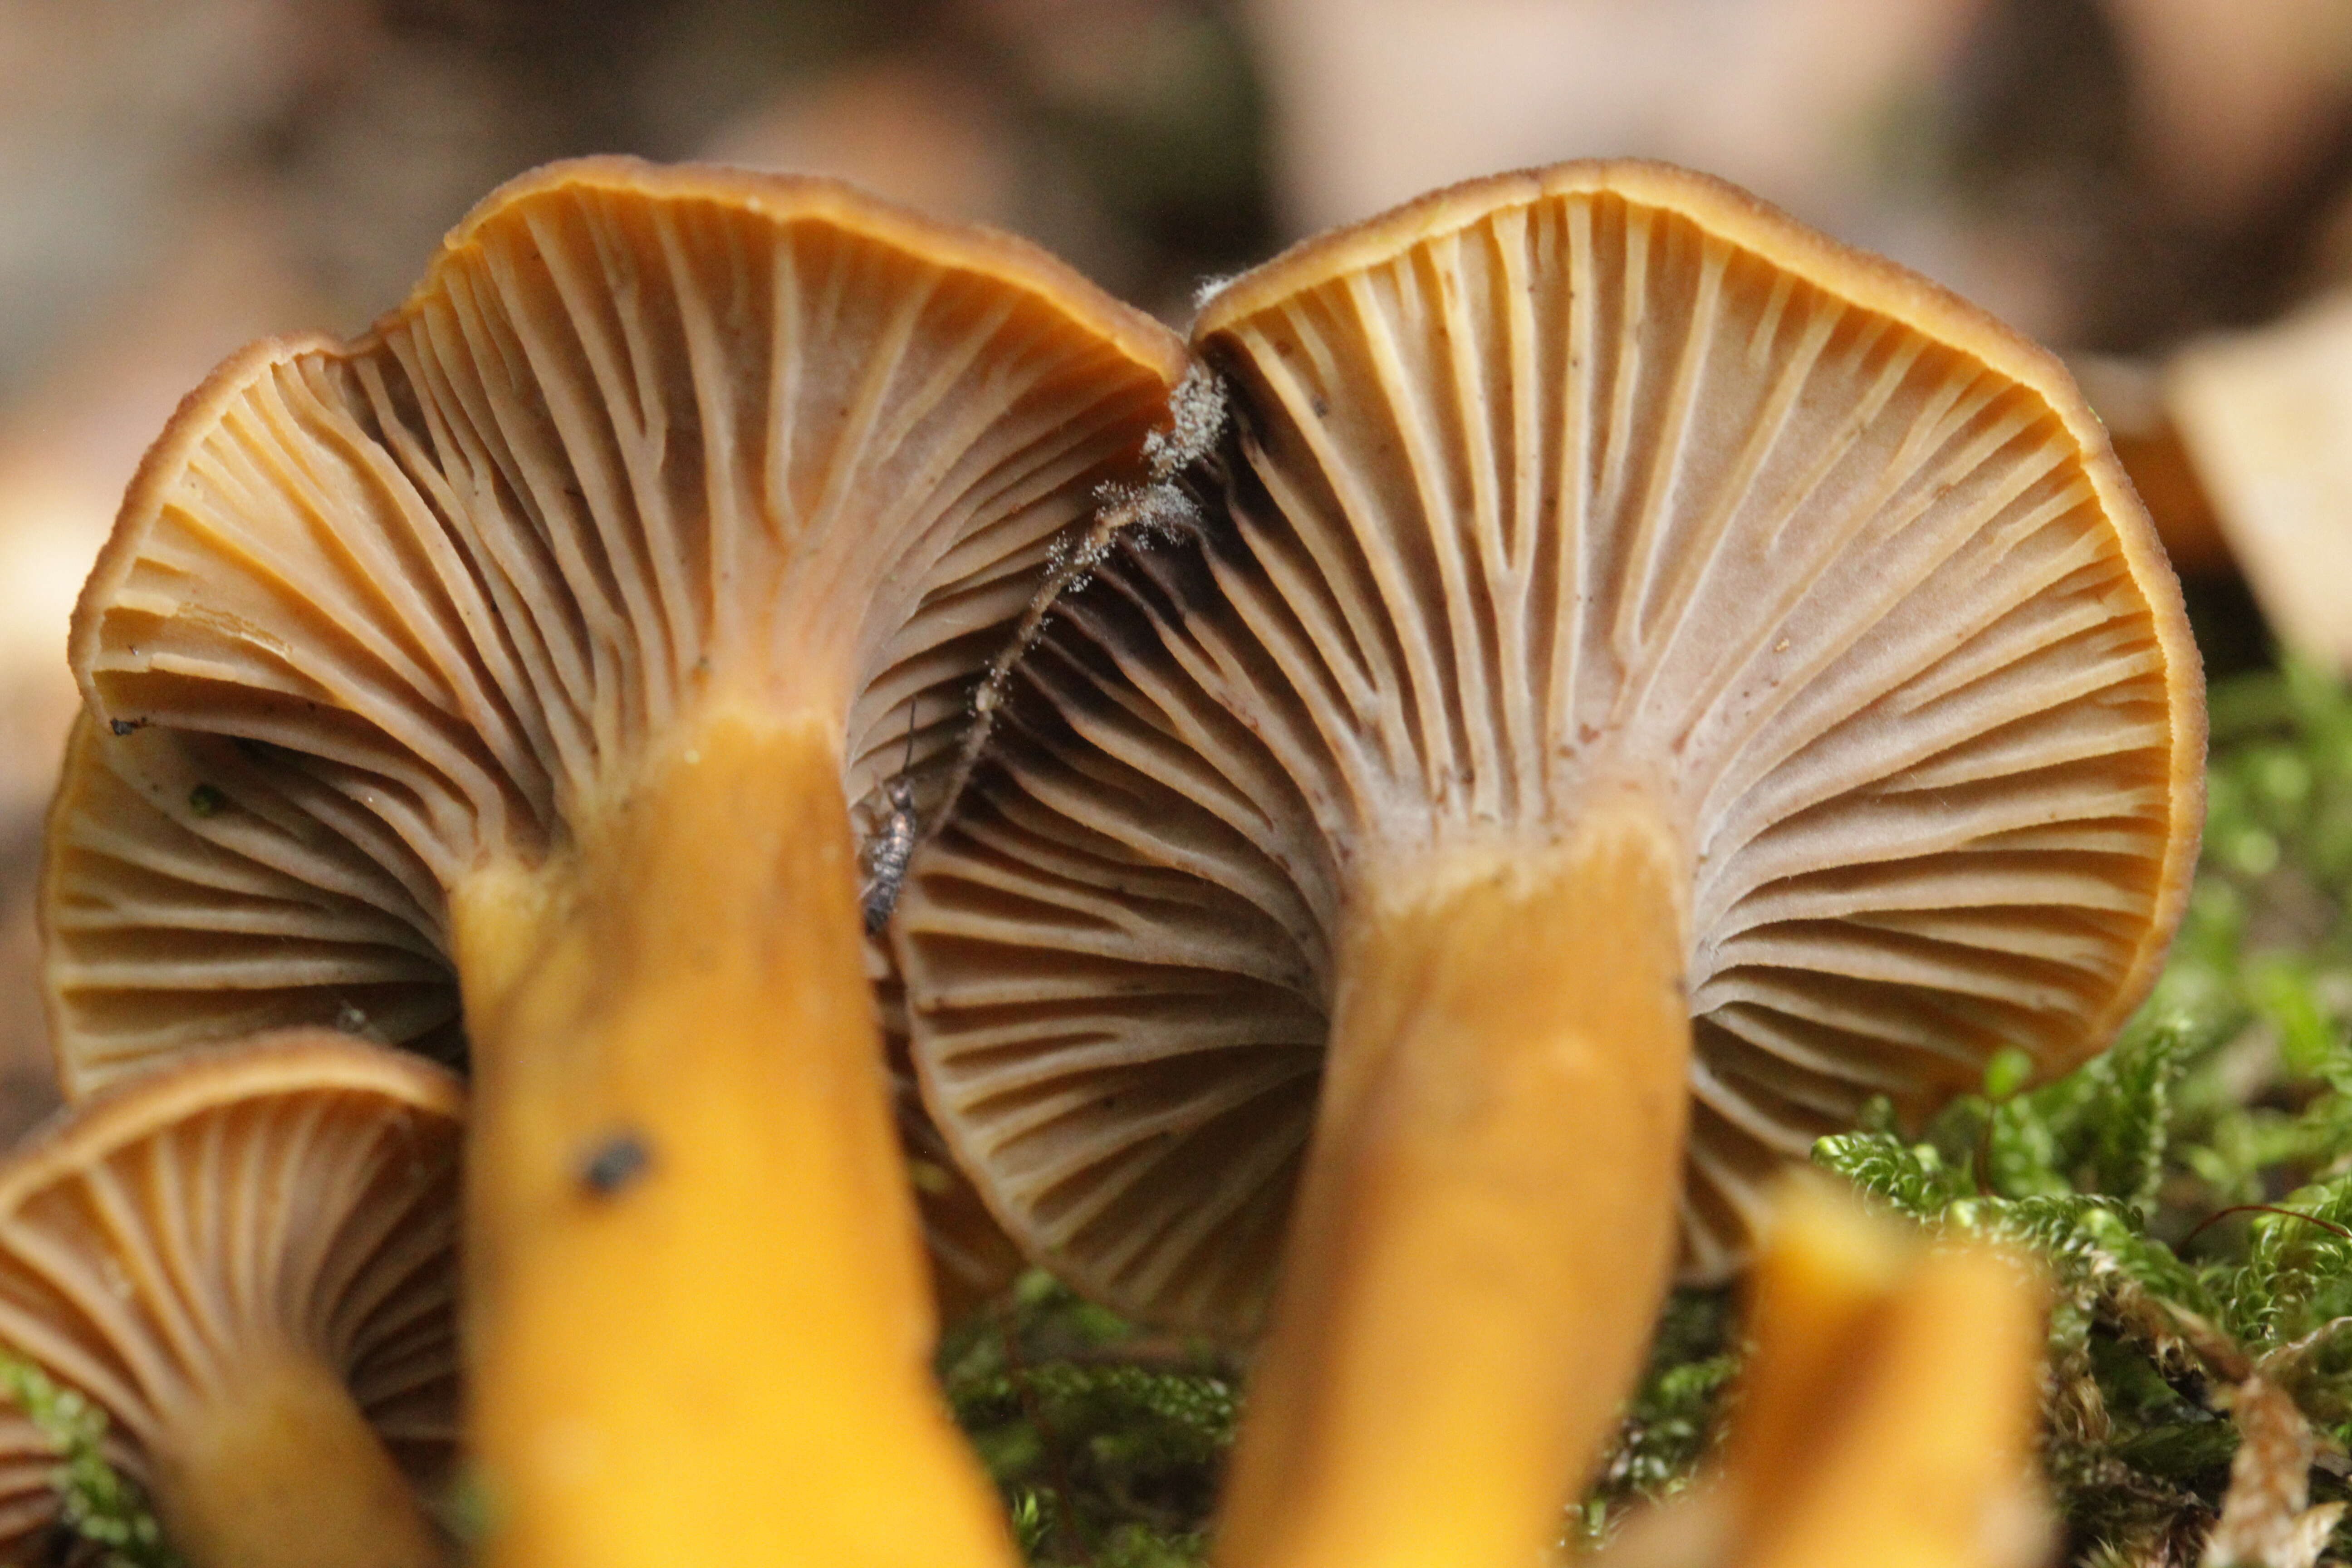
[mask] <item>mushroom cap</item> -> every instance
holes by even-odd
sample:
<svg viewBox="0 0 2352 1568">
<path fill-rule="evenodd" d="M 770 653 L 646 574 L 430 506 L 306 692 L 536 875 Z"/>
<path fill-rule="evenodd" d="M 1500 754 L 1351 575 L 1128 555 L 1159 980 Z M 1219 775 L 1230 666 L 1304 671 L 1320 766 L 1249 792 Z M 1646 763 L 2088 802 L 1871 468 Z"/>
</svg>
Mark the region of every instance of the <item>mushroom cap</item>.
<svg viewBox="0 0 2352 1568">
<path fill-rule="evenodd" d="M 864 826 L 884 815 L 882 785 L 902 772 L 922 777 L 964 726 L 971 682 L 1027 601 L 1057 532 L 1087 510 L 1095 486 L 1131 466 L 1185 361 L 1174 337 L 1020 240 L 921 218 L 832 182 L 599 158 L 548 166 L 497 191 L 452 232 L 409 300 L 350 345 L 314 336 L 265 341 L 230 358 L 185 402 L 146 458 L 76 611 L 70 653 L 90 709 L 114 729 L 142 724 L 256 740 L 373 819 L 444 888 L 499 854 L 530 861 L 562 840 L 579 805 L 625 790 L 651 744 L 713 688 L 843 725 L 845 792 Z"/>
<path fill-rule="evenodd" d="M 148 1483 L 152 1450 L 185 1403 L 232 1387 L 252 1356 L 306 1351 L 337 1370 L 396 1461 L 423 1486 L 446 1479 L 457 1436 L 457 1290 L 461 1093 L 453 1078 L 427 1062 L 315 1030 L 285 1031 L 134 1078 L 68 1109 L 0 1164 L 0 1340 L 105 1409 L 122 1469 Z M 37 1530 L 32 1510 L 0 1511 L 0 1528 Z M 21 1536 L 0 1537 L 0 1554 Z"/>
<path fill-rule="evenodd" d="M 887 942 L 878 935 L 869 938 L 866 951 L 867 973 L 875 992 L 889 1078 L 895 1128 L 908 1164 L 940 1322 L 951 1322 L 1010 1288 L 1026 1264 L 1022 1252 L 998 1226 L 988 1205 L 962 1170 L 925 1110 L 910 1057 L 903 984 L 888 955 Z"/>
<path fill-rule="evenodd" d="M 1915 1115 L 1979 1080 L 1988 1057 L 2015 1044 L 2052 1075 L 2098 1049 L 2150 986 L 2186 892 L 2201 810 L 2202 682 L 2174 582 L 2095 421 L 2054 359 L 1923 279 L 1829 241 L 1718 181 L 1650 163 L 1586 163 L 1471 183 L 1298 247 L 1219 291 L 1193 331 L 1197 353 L 1225 379 L 1235 415 L 1200 528 L 1163 543 L 1129 539 L 1058 612 L 1015 676 L 956 816 L 917 858 L 897 927 L 925 1097 L 961 1162 L 1031 1256 L 1130 1315 L 1241 1334 L 1260 1316 L 1314 1115 L 1342 925 L 1362 889 L 1456 854 L 1538 854 L 1605 791 L 1641 791 L 1687 855 L 1686 980 L 1695 1030 L 1682 1259 L 1686 1278 L 1716 1279 L 1738 1262 L 1766 1176 L 1883 1094 Z"/>
</svg>

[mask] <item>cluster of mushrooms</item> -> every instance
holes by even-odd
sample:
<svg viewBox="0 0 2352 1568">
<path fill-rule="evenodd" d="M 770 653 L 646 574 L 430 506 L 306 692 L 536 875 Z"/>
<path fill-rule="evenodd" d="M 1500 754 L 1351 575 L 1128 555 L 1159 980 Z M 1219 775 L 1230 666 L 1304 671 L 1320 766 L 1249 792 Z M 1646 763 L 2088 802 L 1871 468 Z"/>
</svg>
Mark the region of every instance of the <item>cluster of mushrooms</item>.
<svg viewBox="0 0 2352 1568">
<path fill-rule="evenodd" d="M 1231 1568 L 1533 1563 L 1630 1387 L 1668 1282 L 1726 1276 L 1765 1228 L 1773 1173 L 1880 1096 L 1919 1114 L 2013 1046 L 2052 1074 L 2098 1050 L 2149 986 L 2184 896 L 2200 814 L 2201 688 L 2176 586 L 2096 423 L 2053 359 L 1920 279 L 1831 243 L 1715 181 L 1655 165 L 1592 162 L 1471 183 L 1298 247 L 1211 294 L 1187 343 L 1017 240 L 919 218 L 831 183 L 593 159 L 511 183 L 456 229 L 410 299 L 360 340 L 274 339 L 235 356 L 186 400 L 141 468 L 72 626 L 85 708 L 52 817 L 42 897 L 50 1010 L 69 1110 L 0 1171 L 0 1340 L 110 1414 L 119 1452 L 195 1565 L 440 1563 L 455 1550 L 426 1508 L 463 1447 L 495 1568 L 747 1563 L 1003 1568 L 1015 1558 L 997 1500 L 929 1381 L 937 1306 L 984 1295 L 1023 1254 L 1126 1315 L 1258 1344 L 1217 1548 Z M 1885 1268 L 1839 1297 L 1798 1225 L 1760 1302 L 1760 1371 L 1749 1468 L 1788 1467 L 1829 1418 L 1802 1394 L 1864 1352 L 1784 1300 L 1892 1299 Z M 2022 1322 L 2007 1423 L 2028 1420 L 2032 1325 L 2007 1263 L 1952 1288 Z M 21 1540 L 42 1528 L 38 1486 L 0 1494 Z M 1932 1369 L 1948 1346 L 1872 1331 Z"/>
</svg>

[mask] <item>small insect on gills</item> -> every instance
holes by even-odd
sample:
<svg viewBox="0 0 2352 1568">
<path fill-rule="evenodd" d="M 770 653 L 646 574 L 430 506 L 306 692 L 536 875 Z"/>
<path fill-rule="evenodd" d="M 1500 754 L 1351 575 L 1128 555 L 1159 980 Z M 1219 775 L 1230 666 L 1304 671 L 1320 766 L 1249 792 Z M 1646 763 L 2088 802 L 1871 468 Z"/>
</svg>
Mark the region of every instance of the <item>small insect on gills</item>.
<svg viewBox="0 0 2352 1568">
<path fill-rule="evenodd" d="M 919 821 L 915 805 L 911 775 L 916 714 L 910 702 L 906 758 L 899 774 L 885 782 L 882 791 L 887 812 L 866 850 L 866 879 L 860 891 L 865 927 L 869 935 L 880 932 L 889 921 L 914 847 Z"/>
</svg>

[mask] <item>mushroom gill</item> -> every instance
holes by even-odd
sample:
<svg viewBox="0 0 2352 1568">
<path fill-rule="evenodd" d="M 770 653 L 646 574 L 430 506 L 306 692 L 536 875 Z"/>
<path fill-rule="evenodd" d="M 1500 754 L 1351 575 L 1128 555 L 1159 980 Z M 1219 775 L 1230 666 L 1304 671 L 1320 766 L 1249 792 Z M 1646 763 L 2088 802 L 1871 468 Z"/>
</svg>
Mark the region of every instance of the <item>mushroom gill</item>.
<svg viewBox="0 0 2352 1568">
<path fill-rule="evenodd" d="M 464 1043 L 438 890 L 419 858 L 341 795 L 299 771 L 276 765 L 253 743 L 148 727 L 114 737 L 86 713 L 70 732 L 59 789 L 51 805 L 37 910 L 42 926 L 45 994 L 58 1082 L 70 1100 L 191 1051 L 223 1046 L 261 1030 L 311 1025 L 412 1050 L 453 1066 L 463 1062 Z"/>
<path fill-rule="evenodd" d="M 1196 353 L 1225 379 L 1235 416 L 1199 528 L 1166 543 L 1130 539 L 1055 617 L 1015 678 L 956 817 L 918 858 L 898 927 L 919 1072 L 940 1126 L 1016 1240 L 1123 1311 L 1238 1334 L 1273 1316 L 1229 1489 L 1221 1551 L 1234 1563 L 1482 1563 L 1533 1554 L 1627 1387 L 1668 1273 L 1718 1278 L 1739 1258 L 1765 1176 L 1880 1094 L 1921 1111 L 2016 1044 L 2053 1074 L 2100 1047 L 2151 984 L 2184 896 L 2199 821 L 2202 688 L 2175 584 L 2095 421 L 2054 360 L 1927 282 L 1833 244 L 1716 181 L 1650 164 L 1579 163 L 1473 183 L 1299 247 L 1218 292 L 1193 330 Z"/>
</svg>

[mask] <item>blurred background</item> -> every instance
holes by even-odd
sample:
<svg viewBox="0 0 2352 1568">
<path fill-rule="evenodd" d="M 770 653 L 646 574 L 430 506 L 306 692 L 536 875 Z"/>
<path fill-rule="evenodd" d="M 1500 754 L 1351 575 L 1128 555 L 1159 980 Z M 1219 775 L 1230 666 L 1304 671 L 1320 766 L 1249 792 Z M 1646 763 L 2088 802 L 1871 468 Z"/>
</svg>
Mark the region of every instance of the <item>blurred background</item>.
<svg viewBox="0 0 2352 1568">
<path fill-rule="evenodd" d="M 609 151 L 841 174 L 921 207 L 1023 232 L 1180 326 L 1202 281 L 1249 266 L 1290 239 L 1467 175 L 1580 155 L 1648 154 L 1720 173 L 1843 238 L 1895 255 L 2074 358 L 2191 579 L 2200 632 L 2217 671 L 2268 658 L 2274 636 L 2352 663 L 2352 527 L 2310 542 L 2351 511 L 2352 323 L 2331 295 L 2352 279 L 2352 0 L 0 0 L 0 1136 L 51 1104 L 29 920 L 43 811 L 74 695 L 62 656 L 69 605 L 141 452 L 183 394 L 238 343 L 288 330 L 355 331 L 400 300 L 443 231 L 500 179 L 551 157 Z"/>
</svg>

